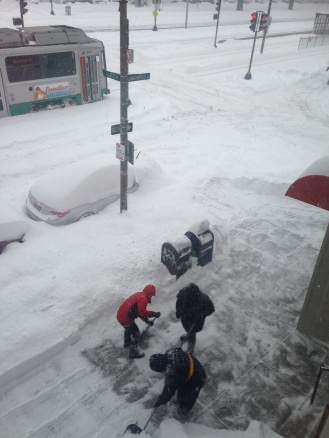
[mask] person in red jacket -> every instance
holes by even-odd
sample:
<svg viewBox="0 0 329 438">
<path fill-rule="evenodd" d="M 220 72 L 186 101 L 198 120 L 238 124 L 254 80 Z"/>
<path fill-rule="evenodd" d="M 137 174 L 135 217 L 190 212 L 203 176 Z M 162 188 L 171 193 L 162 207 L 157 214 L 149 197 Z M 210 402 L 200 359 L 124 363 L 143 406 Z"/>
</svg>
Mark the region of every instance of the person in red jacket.
<svg viewBox="0 0 329 438">
<path fill-rule="evenodd" d="M 117 312 L 117 320 L 124 328 L 124 346 L 125 348 L 129 347 L 129 358 L 140 358 L 145 355 L 138 348 L 138 343 L 140 336 L 140 332 L 138 327 L 135 322 L 135 319 L 139 317 L 148 325 L 153 325 L 153 321 L 148 320 L 151 317 L 157 318 L 161 316 L 160 312 L 149 311 L 146 306 L 151 302 L 152 298 L 156 293 L 155 285 L 149 284 L 144 287 L 142 291 L 136 292 L 127 298 L 120 306 Z"/>
</svg>

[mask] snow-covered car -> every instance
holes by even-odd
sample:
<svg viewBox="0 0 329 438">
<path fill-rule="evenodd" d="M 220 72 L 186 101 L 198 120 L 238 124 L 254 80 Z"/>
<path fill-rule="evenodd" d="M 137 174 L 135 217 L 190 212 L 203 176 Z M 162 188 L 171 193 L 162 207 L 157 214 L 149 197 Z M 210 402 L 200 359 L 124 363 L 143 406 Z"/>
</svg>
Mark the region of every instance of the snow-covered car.
<svg viewBox="0 0 329 438">
<path fill-rule="evenodd" d="M 44 221 L 53 225 L 64 225 L 77 221 L 82 218 L 90 215 L 95 214 L 111 203 L 117 200 L 120 196 L 120 165 L 118 161 L 113 162 L 103 157 L 94 158 L 87 161 L 76 163 L 59 170 L 55 171 L 50 175 L 44 177 L 35 183 L 30 190 L 26 202 L 26 211 L 29 217 L 35 220 Z M 134 167 L 129 165 L 128 174 L 128 193 L 136 190 L 138 186 L 134 174 Z"/>
<path fill-rule="evenodd" d="M 22 243 L 28 227 L 26 223 L 21 221 L 16 221 L 13 222 L 0 223 L 0 254 L 3 252 L 7 245 L 11 243 L 16 242 Z"/>
</svg>

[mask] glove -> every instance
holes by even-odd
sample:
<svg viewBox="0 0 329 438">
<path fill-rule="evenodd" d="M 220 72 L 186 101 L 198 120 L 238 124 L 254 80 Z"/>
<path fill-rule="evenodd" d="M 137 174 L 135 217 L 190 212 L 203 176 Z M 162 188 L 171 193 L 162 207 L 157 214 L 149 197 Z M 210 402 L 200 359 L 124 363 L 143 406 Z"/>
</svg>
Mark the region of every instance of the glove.
<svg viewBox="0 0 329 438">
<path fill-rule="evenodd" d="M 146 321 L 147 325 L 152 326 L 154 325 L 154 322 L 149 320 Z"/>
<path fill-rule="evenodd" d="M 155 402 L 154 407 L 155 408 L 157 408 L 163 404 L 164 403 L 162 403 L 160 398 L 157 398 L 159 399 Z"/>
<path fill-rule="evenodd" d="M 153 312 L 153 317 L 158 318 L 162 315 L 161 314 L 160 312 Z"/>
</svg>

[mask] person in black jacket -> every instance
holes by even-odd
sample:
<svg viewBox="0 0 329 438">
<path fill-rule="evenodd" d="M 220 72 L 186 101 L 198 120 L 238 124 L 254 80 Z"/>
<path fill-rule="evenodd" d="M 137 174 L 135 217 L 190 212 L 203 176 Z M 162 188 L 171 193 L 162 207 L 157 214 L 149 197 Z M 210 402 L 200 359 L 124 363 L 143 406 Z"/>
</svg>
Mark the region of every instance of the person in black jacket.
<svg viewBox="0 0 329 438">
<path fill-rule="evenodd" d="M 206 317 L 212 314 L 215 310 L 214 305 L 209 296 L 202 292 L 196 284 L 191 283 L 179 291 L 177 295 L 176 306 L 176 317 L 181 320 L 183 326 L 187 333 L 187 334 L 181 337 L 182 342 L 188 342 L 188 351 L 193 352 L 196 341 L 196 333 L 202 331 Z"/>
<path fill-rule="evenodd" d="M 174 348 L 163 354 L 153 354 L 149 360 L 150 367 L 153 371 L 165 373 L 165 384 L 162 392 L 155 403 L 154 407 L 158 407 L 168 402 L 174 395 L 177 390 L 177 397 L 179 413 L 185 415 L 191 410 L 196 401 L 201 389 L 204 385 L 206 381 L 206 374 L 204 369 L 200 362 L 190 353 L 184 351 L 180 348 Z"/>
</svg>

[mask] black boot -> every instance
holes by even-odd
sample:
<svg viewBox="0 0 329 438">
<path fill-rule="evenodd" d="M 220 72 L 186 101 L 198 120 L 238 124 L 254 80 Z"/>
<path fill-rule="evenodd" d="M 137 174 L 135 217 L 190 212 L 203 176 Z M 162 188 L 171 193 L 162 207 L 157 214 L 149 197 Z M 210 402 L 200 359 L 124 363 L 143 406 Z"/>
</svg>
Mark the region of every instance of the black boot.
<svg viewBox="0 0 329 438">
<path fill-rule="evenodd" d="M 130 347 L 129 356 L 130 359 L 139 358 L 141 358 L 145 356 L 145 354 L 139 350 L 140 349 L 136 346 L 134 345 Z"/>
</svg>

